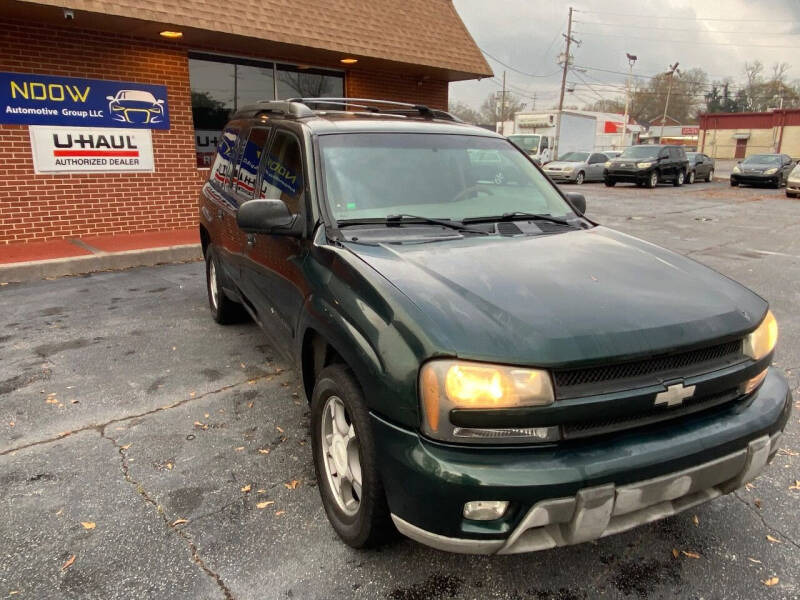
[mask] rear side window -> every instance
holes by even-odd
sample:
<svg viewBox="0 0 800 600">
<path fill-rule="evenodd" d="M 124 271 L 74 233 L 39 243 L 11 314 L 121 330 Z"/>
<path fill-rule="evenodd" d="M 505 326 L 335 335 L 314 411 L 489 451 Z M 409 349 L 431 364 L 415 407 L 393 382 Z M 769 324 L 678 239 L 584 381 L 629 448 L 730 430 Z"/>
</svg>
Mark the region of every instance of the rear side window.
<svg viewBox="0 0 800 600">
<path fill-rule="evenodd" d="M 261 198 L 279 199 L 286 204 L 291 214 L 300 214 L 303 204 L 303 191 L 304 187 L 301 149 L 298 140 L 292 135 L 284 131 L 277 131 L 264 164 L 259 196 Z"/>
<path fill-rule="evenodd" d="M 254 195 L 260 161 L 269 137 L 269 129 L 257 127 L 250 130 L 248 137 L 240 154 L 239 160 L 234 172 L 232 184 L 234 192 L 249 199 Z"/>
<path fill-rule="evenodd" d="M 231 164 L 234 158 L 239 131 L 238 127 L 229 127 L 224 129 L 217 148 L 217 153 L 209 176 L 211 181 L 221 187 L 226 187 L 230 181 L 231 171 Z"/>
</svg>

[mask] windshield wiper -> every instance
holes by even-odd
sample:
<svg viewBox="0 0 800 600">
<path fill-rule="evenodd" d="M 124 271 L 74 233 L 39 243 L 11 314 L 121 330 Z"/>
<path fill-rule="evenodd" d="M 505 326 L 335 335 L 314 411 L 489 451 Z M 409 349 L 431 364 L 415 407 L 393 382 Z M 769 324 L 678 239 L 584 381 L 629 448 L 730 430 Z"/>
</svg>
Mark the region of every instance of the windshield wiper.
<svg viewBox="0 0 800 600">
<path fill-rule="evenodd" d="M 543 221 L 564 225 L 571 226 L 569 222 L 564 219 L 547 214 L 530 213 L 522 211 L 513 211 L 497 216 L 473 217 L 464 219 L 463 223 L 476 222 L 499 221 L 511 221 L 520 218 Z"/>
<path fill-rule="evenodd" d="M 389 226 L 393 226 L 402 224 L 411 223 L 418 221 L 425 223 L 434 224 L 455 230 L 487 235 L 489 232 L 471 228 L 464 225 L 462 222 L 445 219 L 438 219 L 415 215 L 407 214 L 399 214 L 387 215 L 384 222 Z"/>
</svg>

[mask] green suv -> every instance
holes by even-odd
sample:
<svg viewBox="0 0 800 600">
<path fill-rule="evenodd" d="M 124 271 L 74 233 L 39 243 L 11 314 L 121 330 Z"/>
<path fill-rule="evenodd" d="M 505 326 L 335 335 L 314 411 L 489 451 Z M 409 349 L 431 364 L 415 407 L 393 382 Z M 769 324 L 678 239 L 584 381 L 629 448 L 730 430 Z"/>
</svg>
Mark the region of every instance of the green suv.
<svg viewBox="0 0 800 600">
<path fill-rule="evenodd" d="M 584 542 L 663 518 L 734 490 L 757 476 L 775 454 L 792 405 L 787 381 L 771 365 L 778 327 L 766 301 L 728 278 L 682 256 L 602 226 L 586 217 L 583 196 L 563 194 L 522 151 L 500 136 L 423 106 L 363 100 L 324 98 L 262 103 L 240 110 L 225 127 L 213 166 L 200 196 L 199 216 L 211 314 L 221 324 L 248 313 L 297 369 L 311 407 L 313 455 L 322 502 L 334 530 L 352 547 L 378 545 L 396 532 L 440 549 L 469 553 L 516 553 Z"/>
</svg>

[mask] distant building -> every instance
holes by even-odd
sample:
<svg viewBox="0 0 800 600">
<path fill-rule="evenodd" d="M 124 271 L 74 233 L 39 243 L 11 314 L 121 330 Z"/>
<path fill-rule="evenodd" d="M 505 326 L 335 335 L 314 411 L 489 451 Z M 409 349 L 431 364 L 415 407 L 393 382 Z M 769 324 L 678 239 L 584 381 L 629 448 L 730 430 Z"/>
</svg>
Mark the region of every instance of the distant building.
<svg viewBox="0 0 800 600">
<path fill-rule="evenodd" d="M 724 159 L 741 159 L 753 154 L 766 153 L 786 153 L 793 157 L 800 157 L 800 109 L 784 109 L 758 113 L 712 113 L 700 115 L 699 150 L 715 158 Z"/>
<path fill-rule="evenodd" d="M 651 122 L 647 131 L 640 136 L 641 143 L 646 144 L 668 144 L 681 145 L 696 149 L 698 144 L 699 126 L 690 124 L 686 125 L 681 123 L 675 119 L 668 117 L 663 120 L 659 118 Z"/>
</svg>

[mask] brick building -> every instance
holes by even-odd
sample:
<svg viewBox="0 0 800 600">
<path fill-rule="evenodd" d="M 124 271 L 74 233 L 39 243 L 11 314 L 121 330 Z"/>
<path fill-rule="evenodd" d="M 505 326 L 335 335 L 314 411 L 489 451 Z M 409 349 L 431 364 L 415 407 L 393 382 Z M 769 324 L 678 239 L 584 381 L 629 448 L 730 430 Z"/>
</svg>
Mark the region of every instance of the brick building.
<svg viewBox="0 0 800 600">
<path fill-rule="evenodd" d="M 195 226 L 197 191 L 206 173 L 217 135 L 231 111 L 256 100 L 302 96 L 366 97 L 415 102 L 446 109 L 449 82 L 492 75 L 490 69 L 449 0 L 295 0 L 232 0 L 224 4 L 207 0 L 156 1 L 152 0 L 4 0 L 0 5 L 0 245 L 15 242 L 186 228 Z"/>
<path fill-rule="evenodd" d="M 698 149 L 712 157 L 722 159 L 741 159 L 753 154 L 766 153 L 784 153 L 796 158 L 800 158 L 800 109 L 782 109 L 759 113 L 711 113 L 701 115 Z"/>
</svg>

